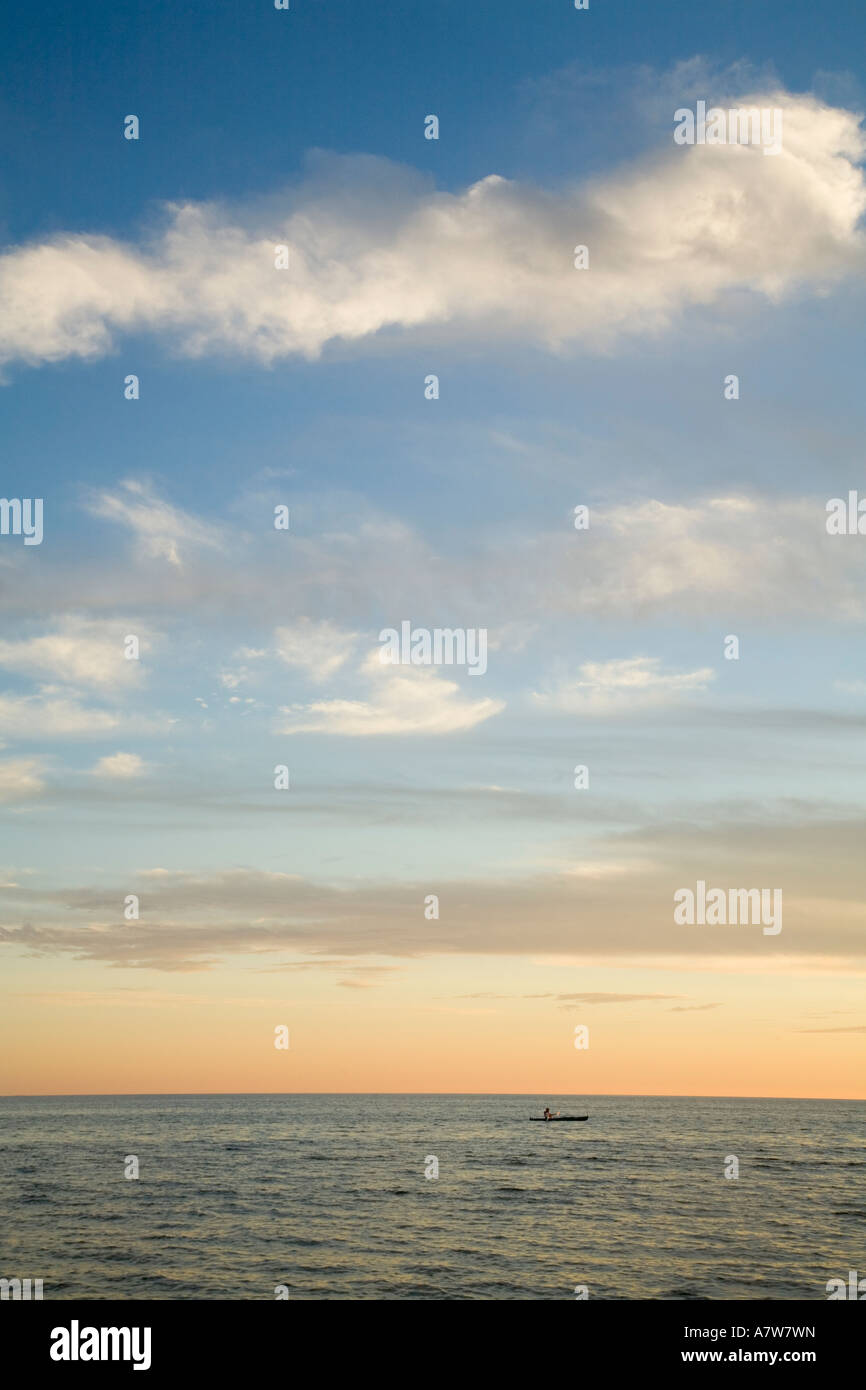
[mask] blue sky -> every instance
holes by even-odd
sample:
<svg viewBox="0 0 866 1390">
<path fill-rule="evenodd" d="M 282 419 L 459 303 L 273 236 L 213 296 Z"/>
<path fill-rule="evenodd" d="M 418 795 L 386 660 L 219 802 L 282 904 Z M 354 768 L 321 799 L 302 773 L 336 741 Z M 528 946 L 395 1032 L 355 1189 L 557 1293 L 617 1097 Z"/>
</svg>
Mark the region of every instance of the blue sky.
<svg viewBox="0 0 866 1390">
<path fill-rule="evenodd" d="M 530 948 L 618 971 L 650 952 L 659 971 L 685 968 L 667 927 L 671 889 L 701 873 L 787 884 L 792 928 L 772 946 L 785 970 L 853 970 L 863 956 L 853 926 L 861 883 L 852 846 L 863 829 L 863 537 L 828 538 L 824 503 L 863 485 L 863 223 L 861 11 L 856 4 L 739 4 L 491 3 L 381 6 L 294 0 L 292 7 L 63 4 L 5 20 L 3 34 L 0 393 L 4 423 L 4 496 L 45 498 L 45 543 L 0 537 L 0 750 L 7 941 L 23 979 L 48 962 L 94 991 L 118 968 L 153 982 L 188 965 L 221 971 L 266 950 L 285 965 L 335 949 L 402 969 L 390 915 L 442 883 L 460 909 L 444 937 L 407 941 L 408 954 L 522 956 Z M 491 643 L 488 673 L 418 672 L 404 689 L 369 670 L 379 630 L 407 619 L 422 627 L 486 627 Z M 787 142 L 778 160 L 753 149 L 676 149 L 672 113 L 699 100 L 781 106 Z M 118 895 L 156 870 L 170 876 L 159 918 L 198 935 L 186 958 L 158 922 L 139 963 L 111 922 Z M 311 896 L 301 932 L 293 903 L 273 907 L 267 875 L 294 874 Z M 368 927 L 369 908 L 333 907 L 333 891 L 381 895 L 383 930 Z M 589 238 L 593 263 L 584 280 L 571 266 L 572 246 Z M 141 663 L 114 662 L 128 632 L 142 636 Z M 271 785 L 276 763 L 290 765 L 293 788 L 282 801 Z M 267 260 L 284 237 L 293 257 L 284 280 Z M 591 793 L 573 790 L 576 763 L 591 766 Z M 291 532 L 273 531 L 273 507 L 291 507 Z M 269 923 L 269 943 L 242 934 L 251 918 Z M 373 734 L 352 732 L 349 707 L 361 706 Z M 121 138 L 127 113 L 141 117 L 140 141 Z M 592 508 L 589 533 L 571 526 L 578 503 Z M 140 376 L 141 399 L 124 400 L 126 374 Z M 427 113 L 439 115 L 440 139 L 422 138 Z M 727 374 L 740 376 L 740 400 L 723 399 Z M 740 661 L 725 661 L 722 643 L 738 634 Z M 440 399 L 424 399 L 427 374 L 439 376 Z M 717 944 L 743 967 L 739 944 Z"/>
<path fill-rule="evenodd" d="M 856 93 L 863 78 L 853 61 L 862 40 L 862 9 L 855 1 L 834 0 L 818 25 L 812 0 L 726 1 L 705 7 L 596 1 L 589 12 L 576 12 L 566 0 L 481 0 L 470 8 L 456 0 L 442 0 L 426 8 L 406 0 L 366 12 L 350 0 L 295 0 L 290 12 L 275 14 L 267 4 L 153 3 L 145 8 L 65 2 L 29 14 L 23 26 L 11 12 L 4 23 L 4 161 L 8 172 L 2 216 L 9 241 L 71 226 L 125 232 L 138 225 L 153 200 L 220 197 L 268 191 L 298 174 L 310 149 L 371 153 L 430 169 L 443 186 L 454 189 L 494 171 L 510 176 L 569 175 L 597 165 L 599 113 L 594 111 L 591 130 L 570 129 L 565 139 L 549 141 L 540 122 L 554 98 L 540 99 L 573 64 L 596 91 L 610 70 L 635 65 L 661 70 L 703 53 L 721 70 L 738 61 L 774 69 L 789 90 L 806 90 L 821 82 Z M 121 111 L 141 111 L 147 137 L 133 153 L 117 142 L 114 122 Z M 417 120 L 435 110 L 452 130 L 436 144 L 417 145 Z M 643 144 L 641 131 L 616 126 L 617 145 L 627 153 Z M 560 95 L 560 106 L 573 114 L 580 106 L 574 89 Z M 606 118 L 629 99 L 623 90 Z"/>
</svg>

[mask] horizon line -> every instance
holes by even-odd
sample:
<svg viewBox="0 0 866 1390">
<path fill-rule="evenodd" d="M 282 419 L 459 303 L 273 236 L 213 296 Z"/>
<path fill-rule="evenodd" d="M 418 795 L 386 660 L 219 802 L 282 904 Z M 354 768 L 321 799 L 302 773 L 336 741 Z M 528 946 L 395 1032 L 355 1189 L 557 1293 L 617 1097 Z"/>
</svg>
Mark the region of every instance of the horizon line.
<svg viewBox="0 0 866 1390">
<path fill-rule="evenodd" d="M 521 1098 L 543 1093 L 520 1091 L 475 1091 L 459 1092 L 437 1091 L 310 1091 L 254 1091 L 130 1092 L 0 1093 L 0 1100 L 13 1099 L 79 1099 L 102 1098 L 201 1098 L 213 1096 L 240 1097 L 263 1096 L 341 1096 L 376 1097 L 380 1096 L 503 1097 L 513 1096 Z M 858 1103 L 866 1103 L 866 1097 L 836 1096 L 757 1095 L 682 1093 L 581 1092 L 569 1093 L 550 1090 L 542 1094 L 573 1098 L 674 1099 L 725 1099 L 746 1101 L 789 1100 Z"/>
</svg>

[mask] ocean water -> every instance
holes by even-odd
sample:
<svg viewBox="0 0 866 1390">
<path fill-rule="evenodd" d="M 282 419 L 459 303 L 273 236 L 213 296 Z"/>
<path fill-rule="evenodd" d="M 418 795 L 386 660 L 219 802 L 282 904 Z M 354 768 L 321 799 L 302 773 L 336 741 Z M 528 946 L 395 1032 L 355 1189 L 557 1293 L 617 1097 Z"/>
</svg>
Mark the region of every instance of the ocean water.
<svg viewBox="0 0 866 1390">
<path fill-rule="evenodd" d="M 573 1299 L 578 1284 L 598 1299 L 825 1299 L 827 1279 L 866 1269 L 866 1102 L 683 1098 L 364 1095 L 0 1098 L 0 1277 L 43 1278 L 45 1299 L 274 1299 L 277 1284 L 287 1285 L 292 1299 Z M 590 1114 L 587 1124 L 529 1124 L 546 1102 L 564 1113 Z M 139 1158 L 140 1179 L 124 1179 L 125 1156 Z M 726 1156 L 739 1159 L 739 1179 L 724 1179 Z M 438 1159 L 439 1177 L 427 1179 L 428 1155 Z"/>
</svg>

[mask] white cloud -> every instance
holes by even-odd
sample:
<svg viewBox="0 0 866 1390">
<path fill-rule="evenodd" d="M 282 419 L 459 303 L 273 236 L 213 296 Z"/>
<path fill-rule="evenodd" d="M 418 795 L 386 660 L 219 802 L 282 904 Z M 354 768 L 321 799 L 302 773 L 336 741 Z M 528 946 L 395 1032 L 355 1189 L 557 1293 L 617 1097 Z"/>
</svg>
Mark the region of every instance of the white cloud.
<svg viewBox="0 0 866 1390">
<path fill-rule="evenodd" d="M 142 733 L 162 731 L 167 727 L 166 723 L 134 716 L 124 716 L 113 710 L 84 705 L 79 701 L 51 687 L 44 687 L 38 694 L 29 696 L 0 695 L 0 734 L 20 739 L 76 737 L 97 737 L 117 733 L 122 729 Z"/>
<path fill-rule="evenodd" d="M 313 622 L 308 618 L 303 618 L 291 627 L 285 626 L 277 629 L 275 634 L 277 654 L 286 665 L 302 669 L 316 681 L 325 680 L 336 673 L 354 651 L 359 634 L 342 630 L 328 621 Z"/>
<path fill-rule="evenodd" d="M 140 662 L 125 659 L 123 639 L 131 630 L 138 635 L 141 649 L 146 648 L 140 626 L 120 623 L 115 620 L 101 622 L 70 616 L 61 620 L 52 632 L 20 640 L 0 640 L 0 667 L 30 675 L 45 676 L 63 684 L 101 688 L 111 688 L 131 685 L 140 675 Z"/>
<path fill-rule="evenodd" d="M 361 669 L 373 686 L 371 698 L 366 701 L 338 699 L 282 708 L 281 713 L 287 717 L 278 724 L 277 733 L 323 733 L 356 737 L 409 734 L 434 735 L 454 733 L 469 729 L 498 713 L 504 708 L 504 702 L 490 698 L 470 699 L 461 696 L 458 684 L 444 679 L 434 668 L 382 666 L 377 648 L 364 662 Z"/>
<path fill-rule="evenodd" d="M 864 556 L 838 546 L 826 533 L 824 500 L 798 497 L 730 495 L 673 503 L 651 500 L 630 505 L 593 509 L 590 531 L 545 538 L 542 542 L 548 553 L 541 561 L 560 592 L 568 595 L 566 584 L 570 579 L 573 595 L 566 599 L 573 611 L 628 617 L 640 614 L 727 615 L 735 605 L 751 614 L 776 618 L 782 614 L 822 616 L 832 612 L 839 621 L 861 620 L 866 612 L 863 596 Z"/>
<path fill-rule="evenodd" d="M 519 522 L 509 529 L 491 523 L 457 559 L 431 535 L 380 515 L 349 530 L 310 536 L 277 558 L 247 533 L 232 537 L 232 562 L 210 548 L 191 551 L 183 566 L 140 564 L 134 554 L 107 568 L 87 554 L 54 558 L 46 552 L 40 572 L 16 566 L 17 579 L 0 586 L 0 608 L 15 612 L 29 605 L 42 611 L 134 611 L 146 592 L 148 614 L 163 613 L 166 625 L 193 611 L 197 622 L 245 623 L 248 629 L 273 628 L 285 619 L 287 584 L 309 617 L 308 633 L 339 632 L 333 653 L 336 657 L 360 613 L 388 612 L 398 592 L 407 612 L 475 612 L 490 634 L 489 649 L 519 651 L 528 637 L 573 616 L 625 623 L 712 617 L 723 624 L 750 619 L 846 624 L 866 618 L 866 549 L 826 535 L 826 495 L 754 494 L 594 504 L 589 531 L 575 532 L 565 511 L 552 527 L 537 531 Z M 274 648 L 239 647 L 223 666 L 226 689 L 234 679 L 258 679 L 257 664 L 274 655 Z M 294 624 L 292 657 L 304 651 Z M 333 654 L 325 643 L 317 653 L 325 662 Z"/>
<path fill-rule="evenodd" d="M 580 668 L 580 679 L 562 683 L 545 692 L 536 692 L 533 697 L 538 705 L 564 711 L 585 714 L 624 713 L 674 704 L 693 694 L 703 693 L 716 676 L 713 668 L 702 668 L 685 672 L 664 672 L 658 658 L 637 657 L 635 658 L 583 663 Z"/>
<path fill-rule="evenodd" d="M 116 779 L 128 779 L 140 776 L 145 772 L 145 765 L 141 757 L 136 754 L 119 752 L 115 754 L 102 757 L 92 769 L 92 775 Z"/>
<path fill-rule="evenodd" d="M 804 95 L 769 90 L 739 97 L 739 106 L 780 107 L 784 116 L 784 149 L 768 159 L 757 146 L 675 146 L 672 141 L 620 172 L 571 188 L 548 191 L 491 175 L 458 194 L 432 192 L 417 175 L 370 157 L 324 160 L 300 188 L 244 208 L 192 203 L 171 206 L 163 233 L 140 247 L 102 236 L 70 234 L 11 250 L 0 260 L 0 360 L 48 361 L 104 355 L 118 332 L 150 330 L 167 334 L 190 356 L 229 351 L 268 361 L 297 352 L 314 358 L 330 340 L 362 340 L 386 327 L 449 326 L 451 331 L 529 337 L 553 347 L 575 340 L 585 348 L 607 348 L 621 335 L 662 331 L 689 305 L 714 303 L 731 290 L 755 291 L 774 299 L 863 274 L 864 237 L 857 225 L 866 205 L 862 159 L 864 143 L 857 115 Z M 590 246 L 591 270 L 574 271 L 571 254 L 576 242 Z M 283 242 L 291 249 L 289 270 L 274 270 L 274 247 Z"/>
<path fill-rule="evenodd" d="M 246 668 L 242 667 L 235 671 L 231 671 L 227 670 L 220 673 L 218 678 L 222 686 L 228 690 L 235 690 L 249 678 L 250 674 Z"/>
<path fill-rule="evenodd" d="M 9 802 L 25 799 L 40 793 L 44 784 L 39 772 L 39 763 L 31 758 L 0 761 L 0 802 Z"/>
<path fill-rule="evenodd" d="M 147 558 L 164 559 L 177 568 L 182 567 L 181 549 L 204 547 L 221 550 L 223 546 L 222 534 L 216 527 L 158 498 L 147 484 L 138 480 L 128 479 L 121 483 L 121 493 L 104 492 L 93 500 L 90 509 L 95 515 L 124 524 L 133 531 L 140 554 Z"/>
</svg>

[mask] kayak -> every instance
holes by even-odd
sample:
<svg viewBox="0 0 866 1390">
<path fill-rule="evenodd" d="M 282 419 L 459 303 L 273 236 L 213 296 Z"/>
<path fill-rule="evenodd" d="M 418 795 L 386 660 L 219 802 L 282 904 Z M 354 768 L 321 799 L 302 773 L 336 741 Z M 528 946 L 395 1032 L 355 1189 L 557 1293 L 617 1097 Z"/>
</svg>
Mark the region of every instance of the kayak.
<svg viewBox="0 0 866 1390">
<path fill-rule="evenodd" d="M 562 1121 L 586 1121 L 589 1117 L 586 1115 L 582 1116 L 551 1116 L 548 1120 L 544 1117 L 529 1117 L 531 1121 L 548 1123 Z"/>
</svg>

